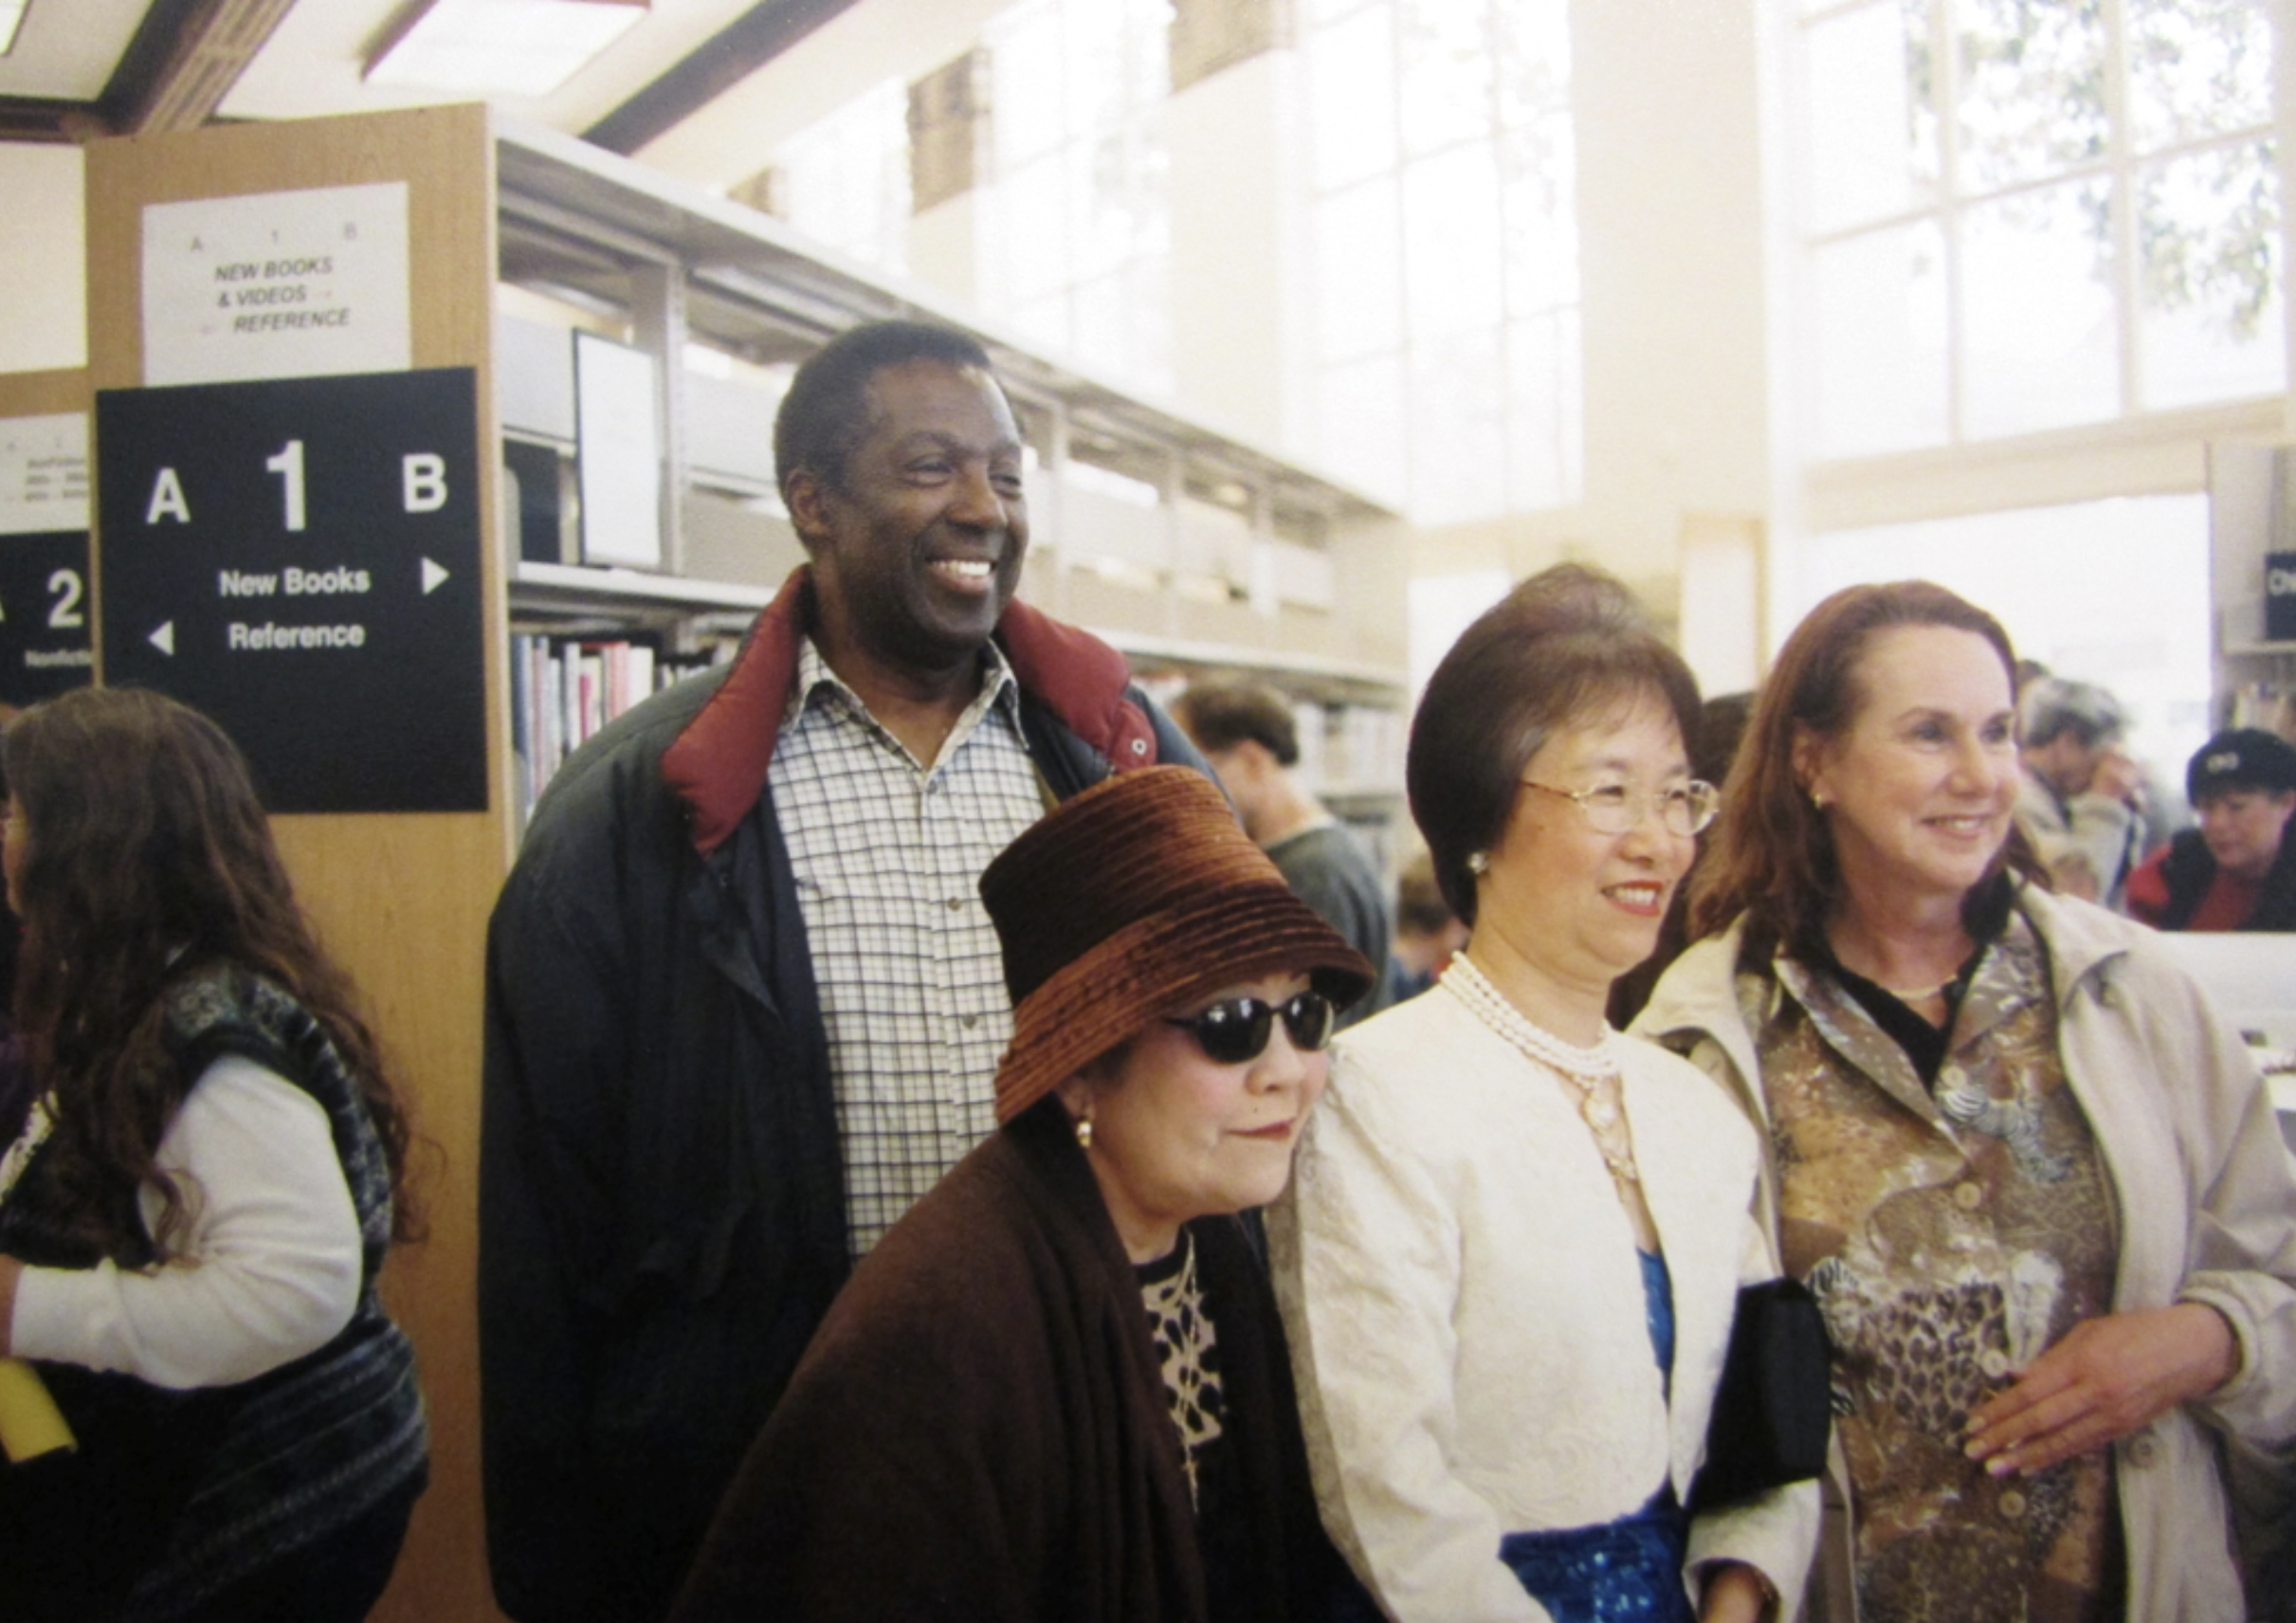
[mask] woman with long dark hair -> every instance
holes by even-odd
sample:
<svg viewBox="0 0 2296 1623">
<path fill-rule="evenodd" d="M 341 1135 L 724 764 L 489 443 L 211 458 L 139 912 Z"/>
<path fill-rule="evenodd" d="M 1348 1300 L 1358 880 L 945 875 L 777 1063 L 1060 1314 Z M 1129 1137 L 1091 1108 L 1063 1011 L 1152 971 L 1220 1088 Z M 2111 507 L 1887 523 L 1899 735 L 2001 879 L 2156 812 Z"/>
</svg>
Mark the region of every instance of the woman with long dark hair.
<svg viewBox="0 0 2296 1623">
<path fill-rule="evenodd" d="M 0 1469 L 0 1616 L 23 1617 L 349 1620 L 364 1616 L 387 1580 L 427 1471 L 426 1432 L 410 1345 L 377 1303 L 374 1280 L 390 1245 L 413 1223 L 403 1187 L 410 1128 L 351 988 L 302 919 L 241 755 L 215 725 L 173 701 L 135 689 L 82 689 L 26 711 L 6 731 L 5 886 L 25 931 L 15 1006 L 37 1101 L 0 1164 L 0 1350 L 34 1362 L 78 1440 L 75 1451 Z"/>
</svg>

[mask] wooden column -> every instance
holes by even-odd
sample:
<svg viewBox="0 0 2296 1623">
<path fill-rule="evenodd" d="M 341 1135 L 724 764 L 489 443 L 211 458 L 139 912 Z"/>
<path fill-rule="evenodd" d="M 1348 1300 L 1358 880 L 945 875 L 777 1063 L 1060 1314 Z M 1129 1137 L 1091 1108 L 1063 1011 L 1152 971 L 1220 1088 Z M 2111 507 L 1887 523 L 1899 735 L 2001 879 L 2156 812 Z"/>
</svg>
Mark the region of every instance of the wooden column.
<svg viewBox="0 0 2296 1623">
<path fill-rule="evenodd" d="M 417 1347 L 432 1431 L 432 1476 L 392 1585 L 376 1615 L 392 1623 L 447 1623 L 495 1617 L 484 1562 L 480 1481 L 476 1300 L 476 1194 L 484 928 L 511 853 L 502 580 L 491 348 L 496 257 L 493 138 L 484 108 L 463 106 L 266 125 L 251 124 L 94 142 L 88 149 L 86 196 L 91 380 L 98 390 L 142 386 L 141 226 L 145 205 L 392 181 L 408 185 L 413 367 L 476 369 L 490 807 L 485 812 L 277 817 L 273 823 L 303 903 L 329 948 L 355 976 L 411 1103 L 427 1153 L 420 1161 L 430 1234 L 395 1253 L 385 1278 L 385 1298 Z"/>
</svg>

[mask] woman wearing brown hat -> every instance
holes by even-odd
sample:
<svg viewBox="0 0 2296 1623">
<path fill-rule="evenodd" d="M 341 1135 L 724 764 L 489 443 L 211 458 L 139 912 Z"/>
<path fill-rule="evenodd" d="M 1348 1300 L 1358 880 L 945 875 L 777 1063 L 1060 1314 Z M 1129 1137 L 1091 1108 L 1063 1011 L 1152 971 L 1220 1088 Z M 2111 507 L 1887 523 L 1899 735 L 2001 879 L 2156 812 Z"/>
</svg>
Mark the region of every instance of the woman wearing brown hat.
<svg viewBox="0 0 2296 1623">
<path fill-rule="evenodd" d="M 1690 1504 L 1740 1285 L 1777 1273 L 1755 1213 L 1760 1144 L 1727 1098 L 1687 1064 L 1606 1027 L 1612 984 L 1648 956 L 1715 799 L 1685 750 L 1700 708 L 1693 678 L 1615 579 L 1570 565 L 1527 580 L 1466 631 L 1430 678 L 1409 741 L 1409 793 L 1446 895 L 1472 934 L 1430 992 L 1347 1031 L 1291 1194 L 1269 1218 L 1325 1523 L 1390 1615 L 1405 1623 L 1752 1620 L 1780 1596 L 1790 1616 L 1815 1534 L 1816 1492 L 1808 1482 L 1695 1516 Z"/>
<path fill-rule="evenodd" d="M 1207 779 L 1183 768 L 1130 773 L 1066 801 L 986 869 L 981 891 L 1002 941 L 1016 1030 L 996 1081 L 1000 1131 L 972 1153 L 872 1250 L 836 1303 L 730 1490 L 673 1617 L 1026 1620 L 1276 1619 L 1321 1617 L 1344 1575 L 1317 1523 L 1280 1323 L 1239 1211 L 1271 1201 L 1288 1179 L 1292 1148 L 1322 1088 L 1334 1012 L 1369 986 L 1371 968 L 1290 892 Z"/>
</svg>

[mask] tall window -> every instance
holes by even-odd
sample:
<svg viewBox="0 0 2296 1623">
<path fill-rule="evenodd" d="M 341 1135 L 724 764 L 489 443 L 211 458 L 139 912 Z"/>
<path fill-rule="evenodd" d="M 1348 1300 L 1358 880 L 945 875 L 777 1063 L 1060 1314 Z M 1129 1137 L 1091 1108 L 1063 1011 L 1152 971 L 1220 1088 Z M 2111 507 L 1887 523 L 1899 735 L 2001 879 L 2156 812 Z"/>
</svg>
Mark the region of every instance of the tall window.
<svg viewBox="0 0 2296 1623">
<path fill-rule="evenodd" d="M 781 214 L 792 225 L 827 245 L 883 270 L 902 273 L 907 265 L 907 228 L 911 200 L 905 86 L 898 78 L 883 82 L 784 141 L 774 154 Z"/>
<path fill-rule="evenodd" d="M 2130 498 L 1835 532 L 1813 537 L 1781 605 L 1794 620 L 1833 591 L 1852 584 L 1903 579 L 1914 558 L 1922 574 L 1994 612 L 2008 631 L 2020 657 L 2037 659 L 2058 676 L 2097 683 L 2113 692 L 2128 713 L 2131 750 L 2169 783 L 2180 783 L 2184 763 L 2210 733 L 2212 674 L 2208 497 L 2196 494 Z"/>
<path fill-rule="evenodd" d="M 1320 459 L 1370 487 L 1401 499 L 1418 522 L 1439 523 L 1568 503 L 1580 494 L 1582 452 L 1578 274 L 1567 0 L 1303 0 L 1312 131 Z"/>
<path fill-rule="evenodd" d="M 2279 180 L 2272 129 L 2270 0 L 1780 0 L 1795 9 L 1801 198 L 1811 282 L 1808 384 L 1817 455 L 1836 457 L 1966 442 L 2277 392 L 2285 387 Z"/>
<path fill-rule="evenodd" d="M 1051 346 L 1083 359 L 1129 385 L 1169 391 L 1172 386 L 1168 157 L 1157 125 L 1169 87 L 1170 0 L 1026 0 L 993 18 L 981 32 L 991 62 L 994 159 L 992 181 L 981 191 L 980 302 Z"/>
</svg>

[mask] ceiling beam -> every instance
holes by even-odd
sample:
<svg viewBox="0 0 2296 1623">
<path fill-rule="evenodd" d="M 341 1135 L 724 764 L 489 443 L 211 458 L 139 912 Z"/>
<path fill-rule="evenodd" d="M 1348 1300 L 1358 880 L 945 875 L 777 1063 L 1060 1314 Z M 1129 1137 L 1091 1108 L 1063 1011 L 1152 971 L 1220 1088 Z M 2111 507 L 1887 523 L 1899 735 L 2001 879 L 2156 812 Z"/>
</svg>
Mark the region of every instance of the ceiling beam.
<svg viewBox="0 0 2296 1623">
<path fill-rule="evenodd" d="M 856 0 L 765 0 L 730 24 L 665 74 L 584 133 L 585 140 L 624 156 L 631 155 L 727 91 L 833 17 L 847 9 Z"/>
<path fill-rule="evenodd" d="M 296 0 L 156 0 L 126 50 L 99 105 L 108 123 L 122 133 L 141 134 L 193 129 L 207 123 L 294 4 Z"/>
</svg>

